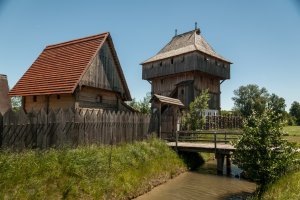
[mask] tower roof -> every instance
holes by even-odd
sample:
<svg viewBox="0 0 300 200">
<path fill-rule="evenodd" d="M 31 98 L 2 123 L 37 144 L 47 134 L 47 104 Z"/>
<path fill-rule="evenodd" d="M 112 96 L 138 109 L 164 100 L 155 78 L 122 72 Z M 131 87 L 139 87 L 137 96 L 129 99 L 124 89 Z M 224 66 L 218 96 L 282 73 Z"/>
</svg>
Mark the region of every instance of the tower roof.
<svg viewBox="0 0 300 200">
<path fill-rule="evenodd" d="M 215 52 L 213 48 L 211 47 L 200 33 L 200 29 L 196 29 L 179 35 L 174 36 L 170 42 L 164 47 L 154 56 L 148 59 L 142 63 L 140 64 L 144 64 L 152 62 L 179 55 L 195 51 L 199 51 L 203 53 L 219 59 L 226 62 L 231 63 L 231 62 Z"/>
</svg>

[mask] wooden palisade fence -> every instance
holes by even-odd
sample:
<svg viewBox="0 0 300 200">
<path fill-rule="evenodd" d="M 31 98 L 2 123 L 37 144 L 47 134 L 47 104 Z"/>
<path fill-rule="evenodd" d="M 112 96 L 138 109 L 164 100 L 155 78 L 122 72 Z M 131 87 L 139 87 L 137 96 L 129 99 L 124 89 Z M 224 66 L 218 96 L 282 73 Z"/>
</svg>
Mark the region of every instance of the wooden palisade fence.
<svg viewBox="0 0 300 200">
<path fill-rule="evenodd" d="M 74 110 L 63 110 L 61 109 L 57 111 L 50 110 L 48 114 L 43 110 L 36 112 L 31 112 L 27 114 L 22 110 L 18 112 L 8 111 L 2 117 L 0 113 L 0 148 L 20 149 L 27 148 L 37 148 L 44 149 L 52 147 L 56 148 L 63 147 L 75 147 L 79 145 L 100 144 L 115 144 L 134 141 L 141 140 L 147 135 L 150 121 L 150 116 L 136 113 L 105 111 L 97 109 L 91 110 L 86 109 Z"/>
<path fill-rule="evenodd" d="M 80 145 L 101 144 L 111 144 L 128 143 L 146 138 L 151 126 L 157 127 L 157 120 L 153 120 L 150 127 L 150 115 L 141 114 L 137 113 L 106 111 L 95 109 L 62 110 L 62 109 L 55 111 L 51 110 L 47 113 L 43 109 L 38 112 L 33 111 L 27 114 L 22 110 L 17 112 L 9 111 L 2 116 L 0 112 L 0 148 L 18 149 L 33 148 L 46 149 L 51 147 L 55 148 L 66 147 L 76 147 Z M 220 129 L 232 129 L 241 128 L 242 124 L 242 118 L 238 116 L 206 116 L 206 123 L 203 130 Z M 173 135 L 177 128 L 173 117 L 162 117 L 162 133 L 169 135 Z"/>
<path fill-rule="evenodd" d="M 243 120 L 241 116 L 226 115 L 224 116 L 206 116 L 206 123 L 204 128 L 202 128 L 206 130 L 217 129 L 238 129 L 242 128 Z"/>
</svg>

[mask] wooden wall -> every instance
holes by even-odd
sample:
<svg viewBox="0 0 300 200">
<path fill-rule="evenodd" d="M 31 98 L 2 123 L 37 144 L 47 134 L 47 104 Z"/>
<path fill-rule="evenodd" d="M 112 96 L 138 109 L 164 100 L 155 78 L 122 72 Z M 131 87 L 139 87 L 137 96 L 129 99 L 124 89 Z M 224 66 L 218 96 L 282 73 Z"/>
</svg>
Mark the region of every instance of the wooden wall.
<svg viewBox="0 0 300 200">
<path fill-rule="evenodd" d="M 158 78 L 152 80 L 152 85 L 153 91 L 155 94 L 159 94 L 165 96 L 169 96 L 174 89 L 176 88 L 176 84 L 177 84 L 183 81 L 190 80 L 194 80 L 194 74 L 192 73 L 184 73 L 177 75 L 169 76 Z"/>
<path fill-rule="evenodd" d="M 58 99 L 58 95 L 38 95 L 36 96 L 36 100 L 34 103 L 34 96 L 27 96 L 23 97 L 23 106 L 27 112 L 40 110 L 43 109 L 47 110 L 48 109 L 58 109 L 62 108 L 63 109 L 74 108 L 75 103 L 75 99 L 73 95 L 69 94 L 60 94 Z"/>
<path fill-rule="evenodd" d="M 230 79 L 230 64 L 226 62 L 201 53 L 196 51 L 185 54 L 165 59 L 158 61 L 147 63 L 143 65 L 143 71 L 142 75 L 143 79 L 150 80 L 157 77 L 170 75 L 178 73 L 186 72 L 195 70 L 219 77 L 221 79 Z"/>
<path fill-rule="evenodd" d="M 152 79 L 152 93 L 159 94 L 170 97 L 171 93 L 177 90 L 177 96 L 171 96 L 177 98 L 181 100 L 185 106 L 188 106 L 190 102 L 204 90 L 208 89 L 210 96 L 209 107 L 210 109 L 219 110 L 220 108 L 220 78 L 216 77 L 203 73 L 199 72 L 191 72 L 187 73 L 176 74 L 172 76 L 168 76 Z M 191 81 L 195 81 L 190 85 L 182 85 L 177 87 L 176 85 L 181 82 L 186 81 Z"/>
<path fill-rule="evenodd" d="M 117 71 L 117 67 L 112 55 L 111 51 L 107 43 L 106 41 L 105 43 L 100 50 L 95 58 L 92 62 L 91 65 L 84 75 L 80 82 L 80 85 L 84 85 L 93 87 L 98 88 L 119 92 L 120 92 L 122 95 L 125 91 L 121 83 L 120 77 Z"/>
<path fill-rule="evenodd" d="M 97 88 L 94 88 L 86 86 L 82 86 L 81 90 L 78 92 L 76 100 L 76 108 L 100 108 L 118 110 L 118 101 L 117 94 L 114 92 Z"/>
</svg>

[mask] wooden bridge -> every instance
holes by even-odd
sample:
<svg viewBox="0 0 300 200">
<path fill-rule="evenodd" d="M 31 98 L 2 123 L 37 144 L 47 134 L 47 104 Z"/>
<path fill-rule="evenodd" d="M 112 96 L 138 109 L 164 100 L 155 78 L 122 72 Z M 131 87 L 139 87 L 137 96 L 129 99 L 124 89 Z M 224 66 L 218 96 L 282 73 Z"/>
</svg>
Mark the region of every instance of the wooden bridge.
<svg viewBox="0 0 300 200">
<path fill-rule="evenodd" d="M 231 153 L 235 151 L 235 147 L 230 143 L 233 141 L 238 139 L 241 134 L 242 134 L 240 130 L 205 130 L 201 131 L 180 131 L 176 132 L 175 137 L 165 138 L 168 141 L 167 144 L 178 151 L 199 152 L 215 153 L 215 157 L 217 160 L 217 170 L 218 174 L 223 174 L 223 167 L 225 158 L 226 156 L 226 162 L 227 174 L 231 174 L 231 163 L 230 159 Z"/>
</svg>

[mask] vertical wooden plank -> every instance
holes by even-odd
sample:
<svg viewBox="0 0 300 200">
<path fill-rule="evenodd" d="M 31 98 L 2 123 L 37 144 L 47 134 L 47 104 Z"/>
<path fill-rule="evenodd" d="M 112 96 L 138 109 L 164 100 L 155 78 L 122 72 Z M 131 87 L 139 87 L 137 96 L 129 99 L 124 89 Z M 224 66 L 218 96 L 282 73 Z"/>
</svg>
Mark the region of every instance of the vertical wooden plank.
<svg viewBox="0 0 300 200">
<path fill-rule="evenodd" d="M 2 140 L 3 130 L 3 125 L 4 127 L 3 121 L 3 117 L 0 111 L 0 148 L 2 148 L 2 142 L 3 138 Z"/>
</svg>

